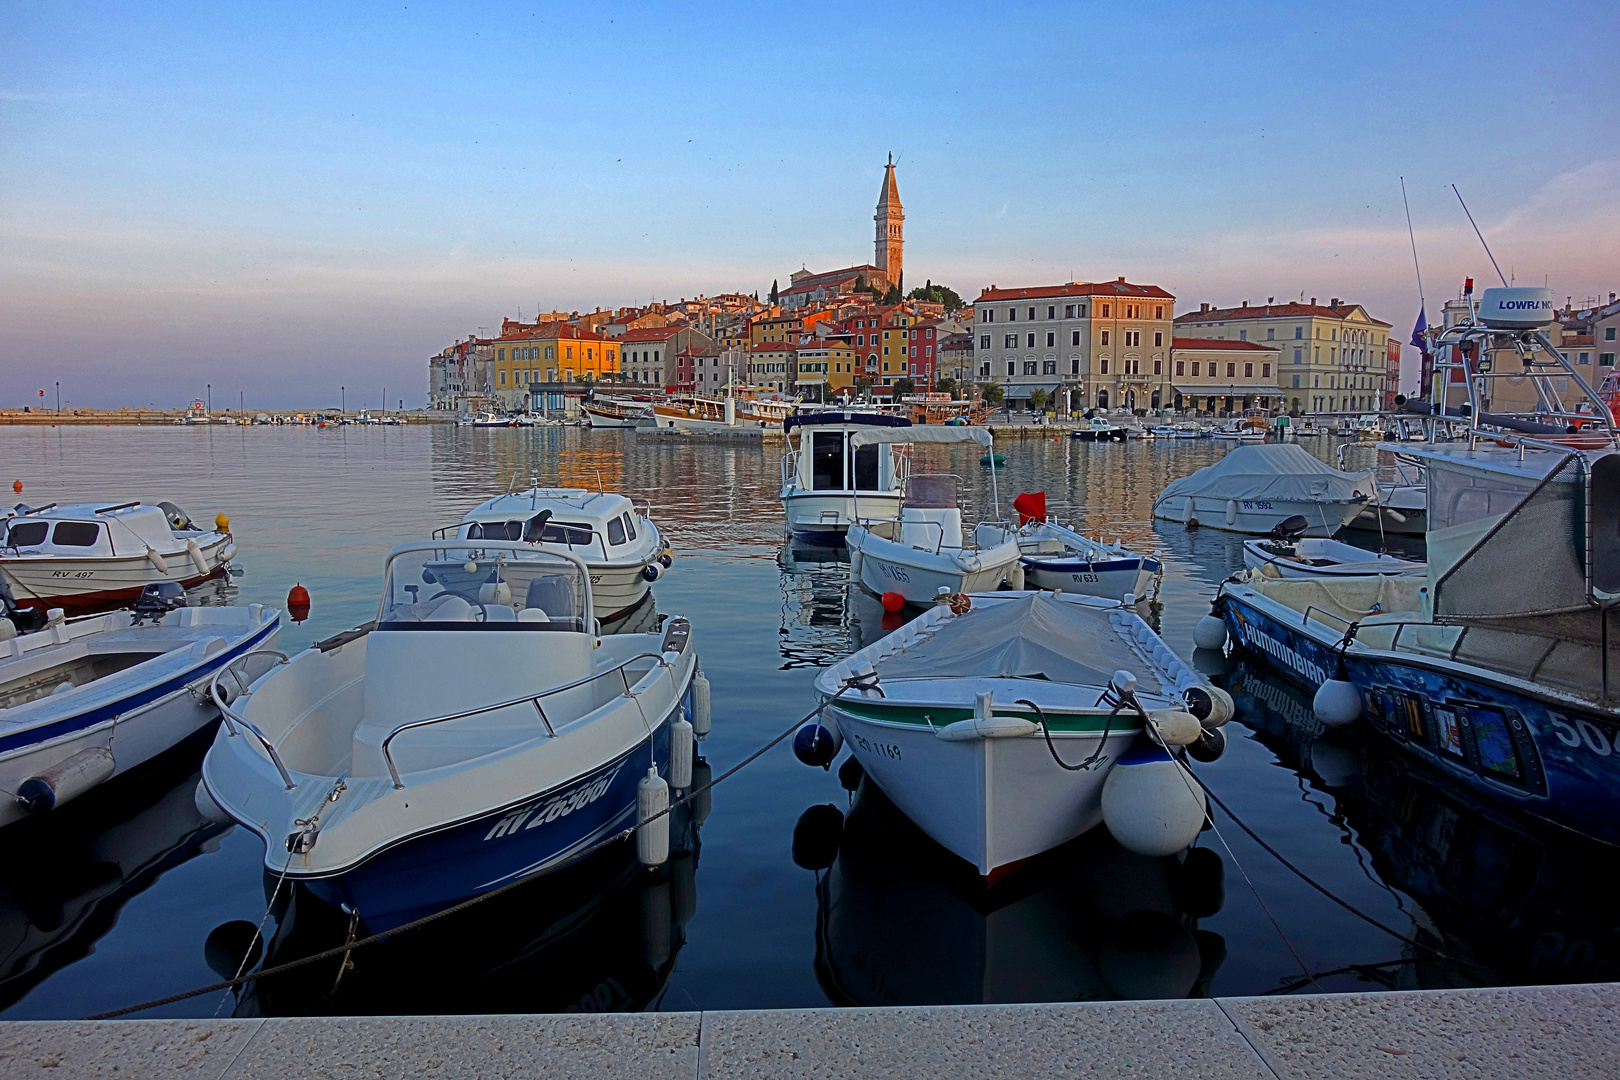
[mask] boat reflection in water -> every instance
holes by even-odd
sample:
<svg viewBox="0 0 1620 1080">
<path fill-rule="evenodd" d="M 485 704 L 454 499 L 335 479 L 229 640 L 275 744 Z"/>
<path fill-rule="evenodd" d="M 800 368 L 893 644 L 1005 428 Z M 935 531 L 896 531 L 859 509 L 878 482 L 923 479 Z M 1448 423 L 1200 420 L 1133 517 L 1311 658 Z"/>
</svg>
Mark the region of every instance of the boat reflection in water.
<svg viewBox="0 0 1620 1080">
<path fill-rule="evenodd" d="M 192 797 L 199 777 L 198 764 L 212 734 L 211 725 L 204 738 L 192 738 L 155 761 L 150 769 L 122 777 L 44 817 L 27 819 L 7 828 L 0 840 L 0 858 L 9 869 L 0 879 L 0 1009 L 9 1008 L 56 971 L 87 957 L 114 927 L 125 904 L 151 886 L 163 873 L 214 849 L 230 827 L 205 821 L 197 812 Z"/>
<path fill-rule="evenodd" d="M 1395 990 L 1616 980 L 1620 975 L 1620 910 L 1611 901 L 1614 848 L 1484 803 L 1448 777 L 1384 743 L 1321 729 L 1303 692 L 1250 664 L 1233 664 L 1227 684 L 1239 708 L 1238 721 L 1254 729 L 1262 742 L 1318 789 L 1328 791 L 1355 844 L 1367 852 L 1375 879 L 1416 902 L 1403 904 L 1413 923 L 1395 928 L 1453 959 L 1438 959 L 1425 950 L 1402 945 L 1404 962 L 1360 973 Z"/>
<path fill-rule="evenodd" d="M 1212 850 L 1193 849 L 1185 866 L 1176 858 L 1148 859 L 1126 852 L 1101 828 L 1043 856 L 989 892 L 957 860 L 923 834 L 869 780 L 860 781 L 847 821 L 833 805 L 810 807 L 794 832 L 794 861 L 817 872 L 818 911 L 816 973 L 834 1005 L 878 1006 L 1204 997 L 1227 951 L 1220 935 L 1199 929 L 1192 913 L 1208 918 L 1222 905 L 1222 863 Z"/>
<path fill-rule="evenodd" d="M 798 538 L 788 538 L 778 554 L 783 600 L 780 634 L 781 669 L 827 667 L 889 633 L 916 613 L 885 613 L 878 598 L 850 587 L 848 548 L 817 545 Z"/>
<path fill-rule="evenodd" d="M 709 808 L 701 797 L 671 812 L 671 860 L 654 872 L 638 864 L 634 842 L 618 843 L 586 860 L 393 938 L 354 951 L 349 970 L 338 956 L 244 985 L 233 1007 L 236 1016 L 624 1012 L 657 1009 L 697 904 L 698 829 Z M 301 888 L 284 890 L 264 967 L 276 966 L 344 944 L 352 928 L 349 916 Z M 259 961 L 258 951 L 250 947 L 254 925 L 239 921 L 216 926 L 204 948 L 211 966 L 227 979 L 246 951 L 252 969 Z M 694 763 L 694 784 L 709 782 L 711 767 L 699 756 Z M 274 877 L 266 874 L 266 895 L 274 891 Z"/>
</svg>

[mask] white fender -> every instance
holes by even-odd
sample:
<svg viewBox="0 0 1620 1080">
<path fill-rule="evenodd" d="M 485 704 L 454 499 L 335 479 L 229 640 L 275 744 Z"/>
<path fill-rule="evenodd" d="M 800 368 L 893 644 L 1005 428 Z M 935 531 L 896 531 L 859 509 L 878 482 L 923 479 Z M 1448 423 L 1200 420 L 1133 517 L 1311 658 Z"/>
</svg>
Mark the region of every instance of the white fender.
<svg viewBox="0 0 1620 1080">
<path fill-rule="evenodd" d="M 1168 745 L 1189 745 L 1196 741 L 1201 733 L 1202 726 L 1196 717 L 1190 713 L 1180 710 L 1156 710 L 1149 713 L 1149 719 L 1161 740 Z"/>
<path fill-rule="evenodd" d="M 1032 734 L 1039 729 L 1034 722 L 1018 717 L 993 716 L 986 718 L 969 718 L 935 729 L 935 736 L 946 741 L 967 741 L 978 739 L 1013 738 Z"/>
<path fill-rule="evenodd" d="M 1237 519 L 1238 509 L 1238 503 L 1234 500 L 1228 500 L 1226 504 L 1225 515 L 1225 520 L 1227 525 L 1235 525 Z"/>
<path fill-rule="evenodd" d="M 161 574 L 168 574 L 168 567 L 166 561 L 161 554 L 153 548 L 148 547 L 146 553 L 147 558 L 152 567 Z"/>
<path fill-rule="evenodd" d="M 193 539 L 187 539 L 186 544 L 186 553 L 199 574 L 207 574 L 209 570 L 206 558 L 197 542 Z"/>
</svg>

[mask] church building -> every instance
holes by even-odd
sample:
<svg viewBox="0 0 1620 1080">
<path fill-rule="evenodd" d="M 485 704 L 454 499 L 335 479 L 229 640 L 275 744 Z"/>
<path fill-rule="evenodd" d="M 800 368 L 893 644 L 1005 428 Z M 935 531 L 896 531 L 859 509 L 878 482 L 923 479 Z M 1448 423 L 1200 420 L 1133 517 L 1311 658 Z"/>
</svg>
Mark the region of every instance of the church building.
<svg viewBox="0 0 1620 1080">
<path fill-rule="evenodd" d="M 821 273 L 813 273 L 804 268 L 790 275 L 790 286 L 779 293 L 779 301 L 784 308 L 792 309 L 850 294 L 863 283 L 881 294 L 903 283 L 903 209 L 898 193 L 893 159 L 891 154 L 886 168 L 874 217 L 875 227 L 874 262 Z"/>
</svg>

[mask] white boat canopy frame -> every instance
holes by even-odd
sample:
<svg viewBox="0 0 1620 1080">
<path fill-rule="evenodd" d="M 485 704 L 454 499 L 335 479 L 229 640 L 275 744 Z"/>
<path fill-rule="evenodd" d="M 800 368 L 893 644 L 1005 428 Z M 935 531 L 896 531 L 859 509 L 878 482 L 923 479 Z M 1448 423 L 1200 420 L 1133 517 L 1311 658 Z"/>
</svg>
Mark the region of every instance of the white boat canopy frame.
<svg viewBox="0 0 1620 1080">
<path fill-rule="evenodd" d="M 988 448 L 993 445 L 993 434 L 984 427 L 938 425 L 901 428 L 884 427 L 866 428 L 855 432 L 848 438 L 851 452 L 860 447 L 873 444 L 939 444 L 972 443 Z M 993 506 L 999 516 L 999 495 L 994 464 L 991 468 Z M 858 509 L 858 492 L 855 502 Z"/>
</svg>

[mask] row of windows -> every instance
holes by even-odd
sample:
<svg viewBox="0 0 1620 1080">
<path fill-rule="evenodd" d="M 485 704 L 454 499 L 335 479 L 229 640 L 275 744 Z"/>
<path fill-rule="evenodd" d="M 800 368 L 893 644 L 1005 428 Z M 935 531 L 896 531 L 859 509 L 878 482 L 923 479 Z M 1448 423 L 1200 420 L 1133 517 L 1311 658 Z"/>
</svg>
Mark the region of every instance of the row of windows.
<svg viewBox="0 0 1620 1080">
<path fill-rule="evenodd" d="M 651 352 L 643 351 L 630 353 L 626 355 L 627 362 L 660 362 L 660 356 L 661 350 L 652 350 Z"/>
<path fill-rule="evenodd" d="M 1384 337 L 1376 332 L 1346 330 L 1343 339 L 1346 343 L 1379 345 L 1386 344 Z M 1296 340 L 1305 338 L 1305 326 L 1296 324 L 1292 338 Z M 1226 324 L 1210 322 L 1187 324 L 1195 328 L 1224 326 Z M 1325 340 L 1340 341 L 1339 329 L 1329 327 L 1330 331 Z M 1266 340 L 1276 340 L 1276 327 L 1266 327 Z M 1314 335 L 1315 340 L 1324 340 L 1321 327 L 1316 327 Z M 1240 329 L 1238 340 L 1248 340 L 1248 329 Z"/>
<path fill-rule="evenodd" d="M 1179 377 L 1187 374 L 1185 369 L 1188 362 L 1177 360 L 1175 364 L 1175 374 Z M 1209 377 L 1218 377 L 1219 363 L 1210 360 L 1207 364 Z M 1190 361 L 1191 377 L 1200 377 L 1201 361 Z M 1226 362 L 1226 378 L 1236 378 L 1236 366 L 1235 362 Z M 1253 378 L 1255 365 L 1251 362 L 1245 362 L 1243 378 Z M 1261 377 L 1270 379 L 1272 365 L 1268 362 L 1262 362 Z"/>
<path fill-rule="evenodd" d="M 1138 330 L 1123 331 L 1123 346 L 1141 346 L 1142 333 Z M 1019 335 L 1015 333 L 1004 334 L 1004 348 L 1019 348 Z M 1057 333 L 1048 331 L 1045 336 L 1045 347 L 1057 347 Z M 1029 333 L 1025 335 L 1026 343 L 1024 347 L 1032 348 L 1037 347 L 1037 333 Z M 1100 331 L 1100 344 L 1106 346 L 1111 344 L 1111 332 L 1105 329 Z M 1163 347 L 1164 335 L 1163 331 L 1155 331 L 1153 337 L 1153 347 Z M 1071 333 L 1071 347 L 1078 347 L 1081 343 L 1081 331 L 1074 329 Z M 986 350 L 991 349 L 991 336 L 983 333 L 980 337 L 980 348 Z"/>
<path fill-rule="evenodd" d="M 1087 304 L 1063 304 L 1063 319 L 1087 318 Z M 1121 317 L 1129 319 L 1143 318 L 1144 304 L 1126 304 L 1121 306 Z M 1038 321 L 1041 305 L 1026 306 L 1025 321 Z M 1018 322 L 1020 308 L 1015 306 L 1005 309 L 1005 322 Z M 1058 304 L 1044 306 L 1046 321 L 1053 321 L 1057 319 Z M 1112 318 L 1112 303 L 1100 303 L 1098 318 Z M 1164 305 L 1153 305 L 1153 318 L 1160 321 L 1166 317 Z M 983 313 L 983 322 L 995 322 L 995 309 L 986 308 Z"/>
</svg>

